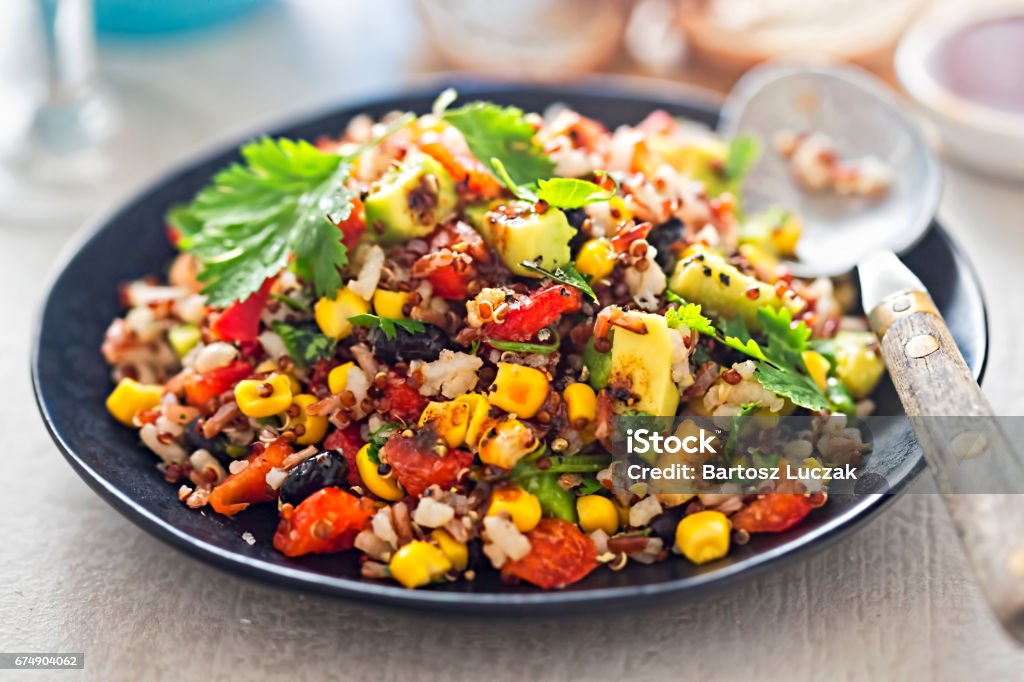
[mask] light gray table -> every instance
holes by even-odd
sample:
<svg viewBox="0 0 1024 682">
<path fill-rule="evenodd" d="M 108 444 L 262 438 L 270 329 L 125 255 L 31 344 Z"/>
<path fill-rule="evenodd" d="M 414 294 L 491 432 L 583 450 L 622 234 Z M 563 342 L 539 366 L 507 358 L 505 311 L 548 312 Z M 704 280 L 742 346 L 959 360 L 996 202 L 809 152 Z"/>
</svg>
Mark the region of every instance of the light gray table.
<svg viewBox="0 0 1024 682">
<path fill-rule="evenodd" d="M 143 677 L 237 679 L 267 676 L 291 679 L 695 679 L 739 679 L 756 675 L 770 679 L 1019 679 L 1024 661 L 989 617 L 937 497 L 908 493 L 863 531 L 823 553 L 726 591 L 657 611 L 608 613 L 570 619 L 525 620 L 451 619 L 393 611 L 278 590 L 224 574 L 183 555 L 146 535 L 97 498 L 63 461 L 45 433 L 32 400 L 27 367 L 31 329 L 41 294 L 39 284 L 75 225 L 53 225 L 44 230 L 9 224 L 0 226 L 0 291 L 6 292 L 5 323 L 0 334 L 0 441 L 5 469 L 0 512 L 0 650 L 86 651 L 85 673 L 50 673 L 52 678 L 139 679 Z M 247 130 L 268 117 L 325 105 L 431 66 L 413 36 L 416 23 L 403 2 L 341 3 L 335 15 L 315 14 L 324 3 L 304 2 L 211 34 L 141 46 L 126 44 L 104 50 L 104 67 L 117 83 L 141 78 L 194 102 L 206 118 L 194 149 L 230 130 Z M 1024 399 L 1019 344 L 1024 318 L 1017 281 L 1024 252 L 1024 200 L 1020 189 L 950 169 L 941 215 L 978 268 L 989 300 L 993 351 L 985 389 L 1000 414 L 1020 414 Z M 1 46 L 19 29 L 0 14 Z M 156 171 L 167 159 L 141 160 L 140 173 Z M 355 45 L 372 31 L 376 45 L 365 55 Z"/>
</svg>

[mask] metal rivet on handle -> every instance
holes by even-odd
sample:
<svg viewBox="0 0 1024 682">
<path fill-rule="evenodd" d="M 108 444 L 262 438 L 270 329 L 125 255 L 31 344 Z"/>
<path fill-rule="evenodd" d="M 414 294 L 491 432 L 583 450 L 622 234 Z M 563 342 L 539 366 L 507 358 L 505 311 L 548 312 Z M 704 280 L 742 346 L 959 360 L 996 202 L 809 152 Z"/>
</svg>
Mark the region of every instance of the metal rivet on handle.
<svg viewBox="0 0 1024 682">
<path fill-rule="evenodd" d="M 1018 547 L 1010 553 L 1008 557 L 1008 568 L 1011 574 L 1019 578 L 1024 578 L 1024 547 Z"/>
<path fill-rule="evenodd" d="M 986 435 L 979 431 L 965 431 L 958 434 L 952 439 L 950 443 L 953 454 L 961 459 L 966 459 L 975 457 L 983 453 L 988 448 L 988 439 Z"/>
<path fill-rule="evenodd" d="M 905 352 L 908 357 L 915 358 L 920 358 L 925 357 L 933 353 L 939 349 L 939 344 L 936 338 L 928 334 L 922 334 L 912 338 L 905 344 Z"/>
<path fill-rule="evenodd" d="M 909 299 L 905 298 L 900 298 L 892 304 L 892 310 L 898 313 L 903 312 L 907 310 L 911 307 L 911 303 Z"/>
</svg>

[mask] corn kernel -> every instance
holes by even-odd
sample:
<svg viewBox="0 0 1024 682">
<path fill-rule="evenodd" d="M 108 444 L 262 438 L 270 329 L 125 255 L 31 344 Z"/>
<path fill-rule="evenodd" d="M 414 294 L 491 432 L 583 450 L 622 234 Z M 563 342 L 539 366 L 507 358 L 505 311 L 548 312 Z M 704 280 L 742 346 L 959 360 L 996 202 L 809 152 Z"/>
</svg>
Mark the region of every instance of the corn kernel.
<svg viewBox="0 0 1024 682">
<path fill-rule="evenodd" d="M 596 394 L 592 387 L 585 383 L 572 383 L 565 388 L 563 394 L 567 409 L 567 414 L 570 424 L 577 428 L 582 428 L 596 420 L 597 401 Z"/>
<path fill-rule="evenodd" d="M 615 195 L 608 201 L 609 209 L 614 212 L 612 216 L 616 222 L 628 221 L 633 219 L 633 213 L 627 206 L 624 200 L 621 196 Z"/>
<path fill-rule="evenodd" d="M 579 272 L 589 276 L 595 280 L 599 280 L 609 276 L 614 269 L 618 256 L 611 242 L 603 238 L 597 238 L 586 241 L 581 248 L 575 262 L 576 268 Z"/>
<path fill-rule="evenodd" d="M 478 452 L 481 459 L 485 464 L 506 469 L 512 469 L 518 461 L 531 452 L 537 447 L 538 440 L 531 428 L 516 418 L 511 418 L 500 422 L 490 422 L 480 439 L 478 445 Z"/>
<path fill-rule="evenodd" d="M 465 444 L 472 448 L 476 446 L 483 432 L 483 427 L 489 416 L 490 404 L 486 397 L 480 394 L 473 393 L 460 396 L 454 402 L 465 403 L 468 407 L 468 413 L 467 428 L 464 440 Z"/>
<path fill-rule="evenodd" d="M 771 239 L 772 245 L 776 252 L 785 257 L 791 257 L 795 255 L 798 242 L 801 236 L 802 230 L 802 222 L 798 215 L 790 214 L 784 222 L 771 230 Z"/>
<path fill-rule="evenodd" d="M 388 501 L 397 501 L 404 497 L 404 492 L 392 473 L 385 476 L 381 475 L 377 464 L 372 461 L 369 456 L 370 444 L 366 444 L 358 452 L 356 458 L 357 469 L 361 479 L 368 490 L 379 498 Z"/>
<path fill-rule="evenodd" d="M 319 442 L 324 436 L 328 427 L 328 417 L 318 416 L 307 415 L 306 409 L 317 402 L 317 398 L 310 394 L 298 394 L 293 397 L 293 404 L 300 408 L 300 413 L 298 417 L 289 419 L 288 428 L 293 428 L 301 423 L 304 433 L 296 438 L 296 442 L 301 445 L 309 445 Z"/>
<path fill-rule="evenodd" d="M 588 495 L 577 498 L 577 510 L 580 526 L 586 534 L 601 529 L 609 535 L 615 534 L 619 526 L 619 515 L 613 502 L 608 498 L 597 495 Z"/>
<path fill-rule="evenodd" d="M 346 389 L 349 370 L 354 367 L 354 363 L 350 361 L 336 367 L 331 370 L 328 375 L 328 387 L 332 394 L 339 394 Z"/>
<path fill-rule="evenodd" d="M 291 405 L 293 396 L 290 377 L 283 374 L 275 374 L 265 379 L 248 379 L 240 381 L 235 387 L 234 392 L 236 401 L 241 412 L 247 416 L 257 418 L 269 417 L 283 412 Z M 268 390 L 263 387 L 270 386 L 270 394 L 265 396 L 260 394 Z"/>
<path fill-rule="evenodd" d="M 490 505 L 487 512 L 487 516 L 495 516 L 502 513 L 507 513 L 518 530 L 524 533 L 534 529 L 538 524 L 542 515 L 542 509 L 539 499 L 534 495 L 516 486 L 497 488 L 492 494 Z"/>
<path fill-rule="evenodd" d="M 419 426 L 431 423 L 436 433 L 443 438 L 448 447 L 454 448 L 462 445 L 465 440 L 469 417 L 469 406 L 466 402 L 450 401 L 444 402 L 432 401 L 424 409 L 419 419 Z"/>
<path fill-rule="evenodd" d="M 373 298 L 373 305 L 376 316 L 394 319 L 407 319 L 403 312 L 403 308 L 408 301 L 410 293 L 406 292 L 389 291 L 381 289 L 377 289 L 374 293 Z"/>
<path fill-rule="evenodd" d="M 411 589 L 425 585 L 440 579 L 452 568 L 452 563 L 441 549 L 425 541 L 414 541 L 405 545 L 396 552 L 389 563 L 390 574 L 395 580 L 404 586 Z"/>
<path fill-rule="evenodd" d="M 807 369 L 808 373 L 817 385 L 823 390 L 827 388 L 828 373 L 831 368 L 830 362 L 822 355 L 815 351 L 808 350 L 802 352 L 801 356 Z"/>
<path fill-rule="evenodd" d="M 676 528 L 676 548 L 693 563 L 700 564 L 722 558 L 728 553 L 730 544 L 730 521 L 721 511 L 705 510 L 683 517 Z"/>
<path fill-rule="evenodd" d="M 338 290 L 336 296 L 332 299 L 325 297 L 319 299 L 314 307 L 314 314 L 316 322 L 324 335 L 337 339 L 343 339 L 350 335 L 352 330 L 352 325 L 348 318 L 356 315 L 368 313 L 370 308 L 369 303 L 346 287 Z"/>
<path fill-rule="evenodd" d="M 468 565 L 468 549 L 466 544 L 457 541 L 446 531 L 442 529 L 435 529 L 431 534 L 431 538 L 437 545 L 448 559 L 455 570 L 462 571 L 466 569 Z"/>
<path fill-rule="evenodd" d="M 499 362 L 497 374 L 488 397 L 490 403 L 508 412 L 523 418 L 532 418 L 540 409 L 547 397 L 550 387 L 550 383 L 545 373 L 538 369 L 521 365 Z"/>
<path fill-rule="evenodd" d="M 159 405 L 164 392 L 163 386 L 152 384 L 142 384 L 130 378 L 122 378 L 106 400 L 106 406 L 111 415 L 120 422 L 129 426 L 133 425 L 134 417 L 141 411 L 153 408 Z"/>
</svg>

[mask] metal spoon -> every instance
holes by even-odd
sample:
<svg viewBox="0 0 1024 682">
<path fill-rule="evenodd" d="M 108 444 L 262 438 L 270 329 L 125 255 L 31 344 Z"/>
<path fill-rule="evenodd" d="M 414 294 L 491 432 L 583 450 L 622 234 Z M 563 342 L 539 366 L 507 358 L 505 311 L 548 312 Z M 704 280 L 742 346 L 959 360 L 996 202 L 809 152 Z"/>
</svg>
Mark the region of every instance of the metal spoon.
<svg viewBox="0 0 1024 682">
<path fill-rule="evenodd" d="M 791 268 L 802 276 L 836 275 L 858 268 L 864 309 L 879 340 L 888 370 L 980 584 L 1004 629 L 1024 644 L 1024 497 L 1019 495 L 1024 478 L 1024 465 L 1018 451 L 1007 437 L 954 342 L 945 323 L 921 282 L 893 253 L 910 247 L 923 235 L 936 210 L 941 191 L 939 166 L 916 126 L 881 83 L 866 73 L 850 67 L 806 66 L 770 64 L 753 70 L 740 81 L 723 110 L 722 130 L 725 134 L 752 133 L 765 142 L 781 129 L 825 132 L 856 157 L 871 153 L 893 166 L 895 181 L 888 196 L 876 204 L 804 192 L 791 180 L 786 162 L 768 150 L 751 172 L 747 205 L 752 211 L 776 203 L 797 209 L 806 222 L 806 240 Z"/>
</svg>

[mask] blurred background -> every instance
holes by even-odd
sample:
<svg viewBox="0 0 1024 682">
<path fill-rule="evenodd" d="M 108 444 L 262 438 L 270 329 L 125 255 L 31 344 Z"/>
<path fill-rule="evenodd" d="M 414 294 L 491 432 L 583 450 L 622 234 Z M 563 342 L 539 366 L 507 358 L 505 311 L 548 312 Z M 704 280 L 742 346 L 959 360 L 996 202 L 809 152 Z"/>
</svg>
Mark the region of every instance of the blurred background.
<svg viewBox="0 0 1024 682">
<path fill-rule="evenodd" d="M 875 72 L 926 111 L 953 153 L 991 175 L 1024 175 L 1021 159 L 1007 159 L 1024 144 L 1024 9 L 1020 3 L 905 0 L 519 0 L 512 2 L 460 0 L 5 0 L 0 10 L 0 219 L 9 225 L 81 220 L 159 169 L 219 139 L 233 137 L 295 114 L 394 88 L 431 72 L 461 71 L 494 78 L 555 81 L 574 80 L 593 71 L 669 79 L 724 93 L 752 65 L 775 56 L 851 61 Z M 993 158 L 976 159 L 979 130 L 994 127 L 1017 140 L 986 140 Z M 975 118 L 963 120 L 963 109 L 977 109 Z"/>
</svg>

